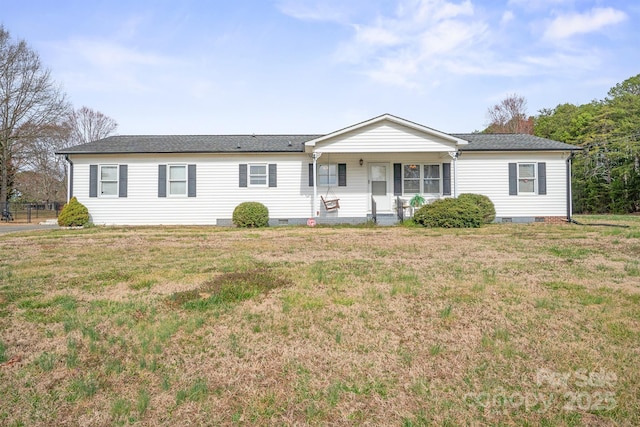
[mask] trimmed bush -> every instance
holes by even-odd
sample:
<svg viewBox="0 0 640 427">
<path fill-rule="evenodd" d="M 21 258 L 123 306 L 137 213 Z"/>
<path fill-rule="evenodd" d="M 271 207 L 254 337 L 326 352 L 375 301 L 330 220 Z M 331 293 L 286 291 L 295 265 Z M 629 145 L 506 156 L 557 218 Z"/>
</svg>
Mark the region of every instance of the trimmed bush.
<svg viewBox="0 0 640 427">
<path fill-rule="evenodd" d="M 496 214 L 494 205 L 490 198 L 484 195 L 478 194 L 469 193 L 459 194 L 458 199 L 468 201 L 478 206 L 482 214 L 483 220 L 485 224 L 492 223 L 495 219 Z"/>
<path fill-rule="evenodd" d="M 480 208 L 476 205 L 468 201 L 458 199 L 448 198 L 435 201 L 420 208 L 414 215 L 414 221 L 426 227 L 457 228 L 477 228 L 481 226 L 483 222 L 483 218 Z"/>
<path fill-rule="evenodd" d="M 260 202 L 243 202 L 234 209 L 232 220 L 237 227 L 264 227 L 268 226 L 269 216 L 268 208 Z"/>
<path fill-rule="evenodd" d="M 68 203 L 64 205 L 58 216 L 58 226 L 71 227 L 84 226 L 89 223 L 89 213 L 87 208 L 76 199 L 76 197 L 72 197 Z"/>
</svg>

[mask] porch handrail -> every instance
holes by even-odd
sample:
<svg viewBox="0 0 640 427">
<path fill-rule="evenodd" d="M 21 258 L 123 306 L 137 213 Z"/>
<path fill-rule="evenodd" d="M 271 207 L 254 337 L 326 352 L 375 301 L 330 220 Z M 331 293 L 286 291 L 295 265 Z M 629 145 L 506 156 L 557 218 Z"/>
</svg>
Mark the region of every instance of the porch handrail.
<svg viewBox="0 0 640 427">
<path fill-rule="evenodd" d="M 375 200 L 372 195 L 371 198 L 371 205 L 372 219 L 374 223 L 377 223 L 377 205 Z"/>
<path fill-rule="evenodd" d="M 396 201 L 397 216 L 400 222 L 404 222 L 404 209 L 403 202 L 400 196 L 397 196 Z"/>
</svg>

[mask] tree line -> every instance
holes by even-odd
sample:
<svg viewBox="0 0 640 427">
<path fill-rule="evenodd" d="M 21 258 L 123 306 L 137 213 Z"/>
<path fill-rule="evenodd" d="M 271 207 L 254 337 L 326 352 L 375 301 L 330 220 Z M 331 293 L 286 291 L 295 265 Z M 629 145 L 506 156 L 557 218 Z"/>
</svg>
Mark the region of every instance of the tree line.
<svg viewBox="0 0 640 427">
<path fill-rule="evenodd" d="M 66 95 L 52 79 L 50 70 L 43 65 L 38 54 L 23 40 L 14 40 L 4 27 L 0 25 L 0 204 L 10 201 L 46 203 L 66 200 L 66 161 L 54 153 L 62 148 L 103 138 L 117 131 L 117 123 L 109 117 L 86 106 L 74 110 Z"/>
<path fill-rule="evenodd" d="M 612 87 L 605 98 L 580 105 L 565 103 L 552 108 L 540 110 L 536 116 L 528 116 L 526 112 L 526 100 L 515 93 L 487 110 L 490 125 L 482 132 L 503 133 L 526 133 L 579 146 L 581 150 L 574 153 L 572 173 L 574 213 L 640 213 L 640 73 Z"/>
</svg>

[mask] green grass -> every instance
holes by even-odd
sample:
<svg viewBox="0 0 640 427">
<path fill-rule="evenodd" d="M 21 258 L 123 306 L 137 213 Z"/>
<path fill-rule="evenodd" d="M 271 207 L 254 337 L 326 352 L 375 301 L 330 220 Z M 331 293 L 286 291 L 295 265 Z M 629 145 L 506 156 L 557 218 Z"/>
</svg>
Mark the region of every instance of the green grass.
<svg viewBox="0 0 640 427">
<path fill-rule="evenodd" d="M 179 390 L 176 394 L 176 405 L 180 405 L 187 401 L 196 402 L 205 399 L 209 393 L 209 389 L 206 380 L 202 378 L 197 378 L 194 382 L 188 389 Z"/>
<path fill-rule="evenodd" d="M 146 425 L 165 424 L 228 425 L 640 425 L 637 397 L 640 374 L 640 289 L 637 285 L 640 221 L 637 217 L 588 217 L 583 222 L 619 222 L 628 228 L 498 224 L 474 230 L 430 230 L 413 227 L 283 227 L 259 230 L 206 227 L 96 227 L 85 230 L 58 230 L 0 235 L 0 425 L 61 425 L 65 424 Z M 499 402 L 505 393 L 551 395 L 612 393 L 617 405 L 609 410 L 563 410 L 561 405 L 532 409 L 479 406 L 477 398 L 486 397 Z M 617 381 L 611 386 L 577 386 L 576 372 L 615 374 Z M 573 376 L 563 390 L 535 382 L 540 371 Z"/>
<path fill-rule="evenodd" d="M 213 307 L 217 307 L 235 303 L 266 293 L 273 289 L 288 285 L 288 280 L 277 276 L 270 270 L 264 268 L 260 269 L 231 273 L 226 273 L 212 280 L 206 282 L 193 290 L 178 292 L 171 295 L 169 300 L 173 305 L 180 306 L 188 309 L 203 310 Z"/>
<path fill-rule="evenodd" d="M 0 363 L 3 363 L 7 361 L 8 360 L 7 353 L 7 347 L 5 343 L 1 340 L 0 341 Z"/>
</svg>

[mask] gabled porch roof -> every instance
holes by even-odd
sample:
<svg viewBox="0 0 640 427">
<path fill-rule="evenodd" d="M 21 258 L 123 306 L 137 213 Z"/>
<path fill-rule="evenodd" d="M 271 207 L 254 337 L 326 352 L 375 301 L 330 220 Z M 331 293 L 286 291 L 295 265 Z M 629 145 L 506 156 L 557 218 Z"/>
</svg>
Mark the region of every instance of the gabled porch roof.
<svg viewBox="0 0 640 427">
<path fill-rule="evenodd" d="M 455 152 L 461 146 L 468 144 L 466 140 L 389 114 L 385 114 L 366 121 L 350 126 L 305 142 L 305 151 L 309 153 L 317 151 L 328 152 L 341 152 L 345 153 L 354 152 Z"/>
</svg>

